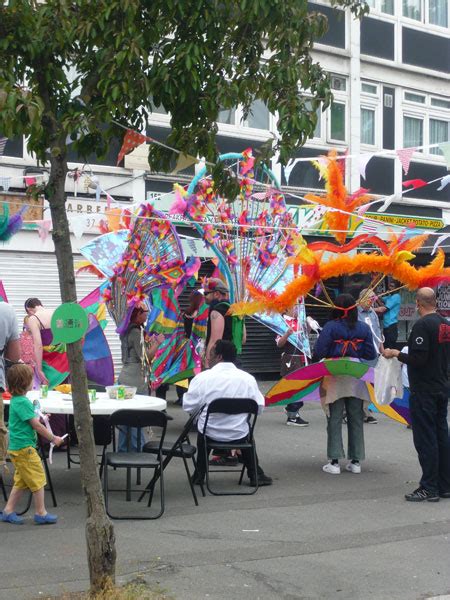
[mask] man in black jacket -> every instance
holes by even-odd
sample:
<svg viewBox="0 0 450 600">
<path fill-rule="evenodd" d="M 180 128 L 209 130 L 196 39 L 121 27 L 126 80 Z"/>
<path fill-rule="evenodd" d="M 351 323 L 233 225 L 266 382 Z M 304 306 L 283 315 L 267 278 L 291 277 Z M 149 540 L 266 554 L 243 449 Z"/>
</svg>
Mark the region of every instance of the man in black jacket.
<svg viewBox="0 0 450 600">
<path fill-rule="evenodd" d="M 440 497 L 450 498 L 450 469 L 447 415 L 448 403 L 448 378 L 447 369 L 450 356 L 450 323 L 436 312 L 436 297 L 432 288 L 420 288 L 416 295 L 416 305 L 420 318 L 413 326 L 408 342 L 408 355 L 395 349 L 387 349 L 382 353 L 387 358 L 396 358 L 407 365 L 411 393 L 410 398 L 410 412 L 414 443 L 422 470 L 422 476 L 419 488 L 404 497 L 407 501 L 416 502 L 424 501 L 437 502 Z"/>
</svg>

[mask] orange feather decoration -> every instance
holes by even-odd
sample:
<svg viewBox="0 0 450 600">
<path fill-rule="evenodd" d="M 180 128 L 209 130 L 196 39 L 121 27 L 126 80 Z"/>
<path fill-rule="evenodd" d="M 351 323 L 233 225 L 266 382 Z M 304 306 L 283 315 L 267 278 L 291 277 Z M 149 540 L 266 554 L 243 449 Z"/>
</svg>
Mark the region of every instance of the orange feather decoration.
<svg viewBox="0 0 450 600">
<path fill-rule="evenodd" d="M 325 180 L 325 185 L 326 195 L 321 195 L 307 194 L 304 198 L 315 203 L 323 205 L 336 210 L 330 210 L 325 213 L 324 220 L 330 232 L 341 245 L 345 243 L 351 215 L 344 213 L 351 213 L 359 206 L 370 202 L 371 198 L 364 193 L 368 190 L 361 189 L 349 196 L 344 183 L 344 176 L 343 161 L 336 160 L 337 154 L 335 150 L 330 151 L 327 158 L 323 157 L 320 161 L 313 161 L 314 166 L 318 169 L 321 175 Z M 328 163 L 324 166 L 325 159 Z"/>
</svg>

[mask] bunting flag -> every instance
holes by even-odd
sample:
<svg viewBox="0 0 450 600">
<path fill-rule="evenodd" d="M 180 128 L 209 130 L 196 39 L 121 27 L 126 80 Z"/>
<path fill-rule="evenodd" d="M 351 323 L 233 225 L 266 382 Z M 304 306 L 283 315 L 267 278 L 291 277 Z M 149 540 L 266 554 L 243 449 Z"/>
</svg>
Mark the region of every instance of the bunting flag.
<svg viewBox="0 0 450 600">
<path fill-rule="evenodd" d="M 395 151 L 402 165 L 403 170 L 405 175 L 409 174 L 408 173 L 410 164 L 412 157 L 416 150 L 416 147 L 411 147 L 413 148 L 399 149 Z"/>
<path fill-rule="evenodd" d="M 431 254 L 433 256 L 436 252 L 438 248 L 446 239 L 450 238 L 450 234 L 448 233 L 444 234 L 443 234 L 437 238 L 433 247 Z"/>
<path fill-rule="evenodd" d="M 29 187 L 36 184 L 37 181 L 35 177 L 33 176 L 25 176 L 24 179 L 25 184 L 28 188 Z"/>
<path fill-rule="evenodd" d="M 284 168 L 284 173 L 287 185 L 289 185 L 289 181 L 292 170 L 294 169 L 296 165 L 300 160 L 300 159 L 296 158 L 298 159 L 290 159 L 288 163 Z"/>
<path fill-rule="evenodd" d="M 1 137 L 0 140 L 0 157 L 2 157 L 3 156 L 8 138 L 4 137 Z"/>
<path fill-rule="evenodd" d="M 385 199 L 384 203 L 377 209 L 377 212 L 385 212 L 394 200 L 395 198 L 395 194 L 393 194 Z"/>
<path fill-rule="evenodd" d="M 437 188 L 437 191 L 442 191 L 446 186 L 450 184 L 450 175 L 446 175 L 448 176 L 444 176 L 441 180 L 441 184 L 439 188 Z"/>
<path fill-rule="evenodd" d="M 197 158 L 185 153 L 180 153 L 178 156 L 176 165 L 171 174 L 176 174 L 181 171 L 199 162 Z"/>
<path fill-rule="evenodd" d="M 423 187 L 428 185 L 429 184 L 425 181 L 421 179 L 413 179 L 411 180 L 407 180 L 402 183 L 403 187 L 411 187 L 411 190 L 407 190 L 410 191 Z"/>
<path fill-rule="evenodd" d="M 373 155 L 373 153 L 369 153 L 371 154 L 364 154 L 359 157 L 359 168 L 360 176 L 364 179 L 366 179 L 366 170 L 368 162 L 372 159 Z"/>
<path fill-rule="evenodd" d="M 447 170 L 450 170 L 450 142 L 444 142 L 439 144 L 439 148 L 444 156 L 446 162 L 447 168 Z"/>
<path fill-rule="evenodd" d="M 151 141 L 151 139 L 144 135 L 132 130 L 128 129 L 126 132 L 121 149 L 118 155 L 117 167 L 126 154 L 130 153 L 133 149 L 147 141 Z"/>
<path fill-rule="evenodd" d="M 51 219 L 48 219 L 44 220 L 36 220 L 35 222 L 37 226 L 38 230 L 38 234 L 43 244 L 45 242 L 49 234 L 50 230 L 52 226 L 52 221 Z"/>
<path fill-rule="evenodd" d="M 0 187 L 4 188 L 3 189 L 3 191 L 8 192 L 8 191 L 10 187 L 11 177 L 7 176 L 3 176 L 5 177 L 0 177 Z"/>
</svg>

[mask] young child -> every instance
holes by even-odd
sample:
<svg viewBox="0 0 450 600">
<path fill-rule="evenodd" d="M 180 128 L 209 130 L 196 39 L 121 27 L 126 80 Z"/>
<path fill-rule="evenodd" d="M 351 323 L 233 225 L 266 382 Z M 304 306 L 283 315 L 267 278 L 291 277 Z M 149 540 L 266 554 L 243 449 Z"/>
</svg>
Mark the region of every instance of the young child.
<svg viewBox="0 0 450 600">
<path fill-rule="evenodd" d="M 44 490 L 46 483 L 46 479 L 43 467 L 36 449 L 37 433 L 59 447 L 64 440 L 60 437 L 52 435 L 40 421 L 36 415 L 33 403 L 26 397 L 26 393 L 31 389 L 33 380 L 33 372 L 29 365 L 21 364 L 15 364 L 8 370 L 7 379 L 8 389 L 12 396 L 9 414 L 9 440 L 8 453 L 15 468 L 14 483 L 7 503 L 0 518 L 4 522 L 16 524 L 22 524 L 24 520 L 16 514 L 15 508 L 22 495 L 24 490 L 28 489 L 32 491 L 35 510 L 34 520 L 36 524 L 55 524 L 58 516 L 47 513 L 44 502 Z"/>
</svg>

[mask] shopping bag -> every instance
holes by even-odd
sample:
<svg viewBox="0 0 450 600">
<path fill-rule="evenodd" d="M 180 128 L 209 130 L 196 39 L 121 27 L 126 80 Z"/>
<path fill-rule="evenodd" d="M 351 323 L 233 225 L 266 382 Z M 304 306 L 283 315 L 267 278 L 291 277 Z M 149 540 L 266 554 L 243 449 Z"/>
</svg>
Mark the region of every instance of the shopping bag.
<svg viewBox="0 0 450 600">
<path fill-rule="evenodd" d="M 381 355 L 375 368 L 374 388 L 375 392 L 375 397 L 378 404 L 384 405 L 388 405 L 396 398 L 402 398 L 403 394 L 402 373 L 402 364 L 395 358 L 387 359 L 382 356 Z"/>
</svg>

